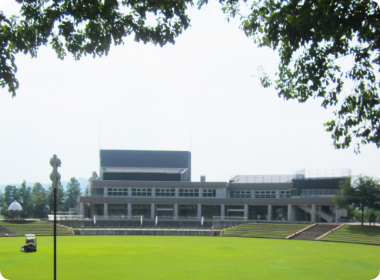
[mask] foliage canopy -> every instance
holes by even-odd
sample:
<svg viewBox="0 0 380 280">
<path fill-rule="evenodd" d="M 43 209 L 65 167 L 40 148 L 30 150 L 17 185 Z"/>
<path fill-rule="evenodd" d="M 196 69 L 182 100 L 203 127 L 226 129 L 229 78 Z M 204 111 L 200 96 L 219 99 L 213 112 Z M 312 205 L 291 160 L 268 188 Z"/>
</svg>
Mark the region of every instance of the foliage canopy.
<svg viewBox="0 0 380 280">
<path fill-rule="evenodd" d="M 365 176 L 358 176 L 351 181 L 351 179 L 347 179 L 340 185 L 341 193 L 334 198 L 334 202 L 341 208 L 347 208 L 351 207 L 360 209 L 362 213 L 362 226 L 364 221 L 364 212 L 366 207 L 375 210 L 380 210 L 380 181 L 371 177 Z"/>
<path fill-rule="evenodd" d="M 325 123 L 326 130 L 331 133 L 336 148 L 348 148 L 355 137 L 358 141 L 356 151 L 358 152 L 361 144 L 373 143 L 380 148 L 380 101 L 379 97 L 380 45 L 380 9 L 377 3 L 371 0 L 342 0 L 338 1 L 322 0 L 308 0 L 304 1 L 294 0 L 283 1 L 279 0 L 256 1 L 252 6 L 252 12 L 243 22 L 242 26 L 246 34 L 253 37 L 260 47 L 268 47 L 279 51 L 280 59 L 279 69 L 274 83 L 280 97 L 306 102 L 309 98 L 320 98 L 322 107 L 326 108 L 331 106 L 337 108 L 334 119 Z M 267 74 L 263 72 L 260 79 L 263 86 L 268 87 L 273 83 Z M 344 60 L 353 61 L 348 68 L 341 66 Z M 349 84 L 350 90 L 344 87 L 345 82 Z"/>
<path fill-rule="evenodd" d="M 358 139 L 356 151 L 359 151 L 360 144 L 372 143 L 380 148 L 380 100 L 379 96 L 380 46 L 380 8 L 374 0 L 342 0 L 338 1 L 324 0 L 263 0 L 253 1 L 250 5 L 248 0 L 218 0 L 223 6 L 222 10 L 230 17 L 240 16 L 242 28 L 247 36 L 252 36 L 259 47 L 268 47 L 279 51 L 280 59 L 279 70 L 273 83 L 265 71 L 261 71 L 260 80 L 265 88 L 274 83 L 280 97 L 306 102 L 309 98 L 320 98 L 322 107 L 336 107 L 334 119 L 325 123 L 326 130 L 331 133 L 336 148 L 348 148 L 354 139 Z M 4 14 L 0 14 L 0 85 L 7 88 L 14 97 L 19 84 L 15 76 L 16 71 L 15 54 L 21 52 L 36 57 L 39 46 L 50 44 L 61 60 L 70 52 L 76 59 L 88 54 L 95 56 L 107 55 L 111 44 L 118 45 L 123 43 L 123 38 L 133 34 L 136 41 L 149 42 L 162 46 L 167 43 L 174 43 L 176 37 L 189 27 L 190 20 L 186 12 L 189 6 L 194 4 L 192 0 L 59 0 L 16 0 L 20 5 L 20 15 L 7 18 Z M 243 15 L 240 11 L 241 4 L 249 5 L 248 14 Z M 352 60 L 351 66 L 347 68 L 341 66 L 343 59 Z M 198 0 L 197 4 L 200 9 L 209 0 Z M 345 82 L 351 89 L 344 86 Z"/>
</svg>

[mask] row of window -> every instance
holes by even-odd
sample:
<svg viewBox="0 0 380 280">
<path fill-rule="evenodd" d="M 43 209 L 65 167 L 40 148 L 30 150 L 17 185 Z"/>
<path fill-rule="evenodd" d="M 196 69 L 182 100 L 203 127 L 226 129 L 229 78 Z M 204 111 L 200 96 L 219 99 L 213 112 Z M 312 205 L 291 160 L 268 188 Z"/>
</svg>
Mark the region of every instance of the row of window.
<svg viewBox="0 0 380 280">
<path fill-rule="evenodd" d="M 337 191 L 335 190 L 303 190 L 301 194 L 305 196 L 316 195 L 335 195 Z M 160 197 L 175 197 L 175 188 L 156 188 L 155 191 L 155 196 Z M 128 196 L 128 188 L 108 188 L 108 196 Z M 179 189 L 179 197 L 199 197 L 199 189 Z M 230 198 L 252 198 L 252 192 L 245 190 L 243 191 L 230 191 Z M 276 198 L 276 191 L 254 191 L 255 198 Z M 132 191 L 132 196 L 151 196 L 152 194 L 151 189 L 133 188 Z M 203 197 L 216 197 L 216 189 L 203 189 L 202 192 Z M 280 191 L 280 198 L 286 198 L 291 197 L 291 191 Z"/>
<path fill-rule="evenodd" d="M 339 190 L 333 189 L 305 189 L 301 191 L 301 196 L 333 196 L 338 194 Z"/>
<path fill-rule="evenodd" d="M 152 196 L 152 190 L 149 188 L 132 188 L 131 196 L 144 196 L 142 197 Z M 175 197 L 175 189 L 164 188 L 166 189 L 155 189 L 155 196 L 160 197 Z M 108 188 L 108 196 L 128 196 L 128 188 Z M 179 197 L 199 197 L 199 189 L 179 189 Z M 202 193 L 203 197 L 216 197 L 216 189 L 203 189 Z"/>
<path fill-rule="evenodd" d="M 128 189 L 124 188 L 108 188 L 108 196 L 128 196 Z"/>
<path fill-rule="evenodd" d="M 252 192 L 250 191 L 231 191 L 230 194 L 230 198 L 252 198 Z M 254 198 L 276 198 L 276 191 L 272 191 L 255 191 L 254 194 L 255 195 Z M 280 197 L 283 198 L 291 197 L 291 192 L 289 191 L 280 191 Z"/>
</svg>

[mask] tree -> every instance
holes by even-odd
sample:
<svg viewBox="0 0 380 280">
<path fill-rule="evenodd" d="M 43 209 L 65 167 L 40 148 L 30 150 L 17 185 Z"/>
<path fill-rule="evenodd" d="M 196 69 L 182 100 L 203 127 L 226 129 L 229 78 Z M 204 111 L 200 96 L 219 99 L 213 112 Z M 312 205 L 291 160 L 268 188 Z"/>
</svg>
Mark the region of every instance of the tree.
<svg viewBox="0 0 380 280">
<path fill-rule="evenodd" d="M 0 215 L 4 215 L 5 214 L 4 211 L 4 196 L 0 190 Z"/>
<path fill-rule="evenodd" d="M 361 221 L 363 226 L 364 218 L 364 212 L 366 207 L 370 208 L 374 210 L 380 210 L 380 181 L 371 177 L 365 176 L 358 176 L 351 181 L 351 179 L 346 179 L 340 186 L 341 191 L 340 194 L 334 197 L 334 202 L 341 208 L 346 208 L 350 207 L 355 209 L 357 208 L 361 209 L 362 217 Z"/>
<path fill-rule="evenodd" d="M 47 214 L 47 197 L 46 192 L 42 185 L 38 182 L 36 182 L 33 186 L 31 194 L 31 199 L 29 204 L 29 208 L 30 206 L 32 211 L 32 216 L 36 218 L 45 218 Z"/>
<path fill-rule="evenodd" d="M 58 182 L 57 189 L 57 211 L 59 212 L 64 210 L 65 196 L 63 187 L 61 184 L 61 182 Z M 54 208 L 54 190 L 52 186 L 53 185 L 51 185 L 48 190 L 48 203 L 50 212 L 52 212 Z"/>
<path fill-rule="evenodd" d="M 357 139 L 355 151 L 359 153 L 361 144 L 373 143 L 380 148 L 380 106 L 379 91 L 380 83 L 377 76 L 380 66 L 380 33 L 379 7 L 374 0 L 342 0 L 338 1 L 324 0 L 254 0 L 247 15 L 242 15 L 239 9 L 241 3 L 247 4 L 248 0 L 218 0 L 223 6 L 222 10 L 230 17 L 240 16 L 245 34 L 253 37 L 260 47 L 268 47 L 279 51 L 280 57 L 279 71 L 274 82 L 279 96 L 285 99 L 295 99 L 302 103 L 311 98 L 322 98 L 321 106 L 325 108 L 332 107 L 336 108 L 334 119 L 325 123 L 326 130 L 331 133 L 335 147 L 339 149 L 348 148 L 352 143 L 353 139 Z M 20 15 L 7 18 L 4 14 L 0 14 L 0 84 L 15 96 L 19 83 L 15 75 L 17 69 L 14 55 L 21 52 L 36 57 L 39 46 L 50 44 L 61 60 L 70 52 L 78 61 L 83 55 L 103 56 L 108 54 L 111 44 L 117 45 L 122 44 L 125 37 L 133 34 L 136 41 L 150 42 L 162 46 L 167 43 L 174 43 L 175 38 L 191 25 L 186 12 L 189 5 L 193 5 L 192 0 L 146 0 L 109 0 L 101 1 L 95 0 L 79 1 L 65 0 L 59 1 L 49 0 L 43 1 L 33 0 L 25 1 L 17 0 L 20 5 Z M 265 71 L 261 71 L 260 80 L 265 88 L 273 83 Z M 343 58 L 354 60 L 350 69 L 344 69 L 341 65 Z M 351 81 L 353 85 L 350 94 L 344 86 L 346 81 Z M 198 0 L 197 4 L 200 9 L 209 0 Z"/>
<path fill-rule="evenodd" d="M 7 18 L 4 14 L 0 12 L 0 23 L 1 27 L 0 38 L 0 85 L 7 88 L 10 93 L 15 96 L 19 83 L 15 76 L 16 71 L 15 54 L 20 53 L 29 54 L 33 57 L 37 57 L 37 51 L 40 46 L 50 44 L 56 52 L 59 59 L 63 59 L 69 52 L 78 60 L 83 55 L 91 54 L 97 56 L 107 55 L 111 44 L 119 45 L 123 43 L 123 38 L 134 33 L 135 41 L 151 42 L 162 46 L 169 42 L 174 44 L 174 38 L 189 26 L 190 21 L 185 12 L 188 4 L 192 4 L 192 0 L 150 0 L 146 1 L 136 0 L 107 0 L 103 1 L 93 0 L 86 1 L 80 0 L 76 1 L 68 0 L 57 1 L 51 0 L 42 1 L 36 0 L 25 1 L 17 0 L 20 5 L 20 15 Z"/>
<path fill-rule="evenodd" d="M 69 180 L 71 181 L 67 183 L 66 188 L 65 210 L 66 211 L 68 211 L 70 207 L 71 208 L 76 208 L 77 206 L 77 199 L 79 195 L 80 197 L 81 192 L 80 185 L 76 178 L 74 177 Z"/>
<path fill-rule="evenodd" d="M 19 199 L 17 187 L 9 185 L 8 184 L 5 188 L 4 197 L 4 201 L 7 206 L 8 207 L 11 203 L 15 201 L 15 200 L 18 201 Z"/>
<path fill-rule="evenodd" d="M 19 189 L 19 196 L 20 200 L 19 202 L 23 208 L 24 213 L 25 217 L 29 217 L 32 212 L 32 210 L 30 206 L 31 196 L 32 196 L 31 191 L 31 187 L 27 187 L 25 181 L 23 181 L 20 188 Z"/>
<path fill-rule="evenodd" d="M 259 0 L 252 5 L 250 14 L 246 17 L 242 17 L 242 27 L 247 36 L 253 36 L 260 47 L 268 47 L 279 51 L 280 59 L 279 69 L 274 83 L 280 97 L 287 99 L 295 99 L 302 103 L 311 98 L 322 98 L 322 107 L 326 108 L 331 106 L 336 108 L 334 119 L 325 123 L 327 132 L 331 132 L 335 147 L 339 149 L 349 147 L 355 137 L 358 141 L 355 151 L 359 152 L 360 144 L 372 143 L 380 148 L 380 117 L 379 80 L 380 54 L 380 10 L 378 4 L 372 0 L 342 0 L 338 1 L 322 0 L 308 0 L 304 1 L 296 0 Z M 267 87 L 271 85 L 272 81 L 265 71 L 261 71 L 260 79 L 263 86 Z M 344 58 L 354 61 L 348 70 L 340 66 Z M 353 85 L 350 92 L 343 86 L 346 81 L 351 81 Z M 235 16 L 238 12 L 235 4 L 235 9 L 227 10 L 231 16 Z"/>
</svg>

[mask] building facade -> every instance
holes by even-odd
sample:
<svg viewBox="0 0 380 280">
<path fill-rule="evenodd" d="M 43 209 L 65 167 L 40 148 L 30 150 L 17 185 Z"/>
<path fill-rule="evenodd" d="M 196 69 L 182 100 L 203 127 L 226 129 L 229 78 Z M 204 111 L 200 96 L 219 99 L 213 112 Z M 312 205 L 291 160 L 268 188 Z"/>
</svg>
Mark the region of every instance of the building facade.
<svg viewBox="0 0 380 280">
<path fill-rule="evenodd" d="M 100 150 L 100 168 L 99 177 L 94 171 L 88 194 L 78 198 L 78 204 L 79 214 L 89 217 L 97 216 L 106 219 L 134 219 L 142 217 L 146 219 L 155 219 L 155 217 L 178 220 L 204 219 L 234 219 L 280 221 L 340 222 L 341 218 L 347 216 L 347 210 L 337 208 L 332 199 L 338 193 L 340 181 L 346 179 L 350 175 L 329 177 L 307 178 L 303 173 L 294 175 L 235 176 L 228 182 L 206 182 L 205 176 L 201 176 L 200 182 L 191 182 L 191 153 L 184 151 L 142 151 L 120 150 Z"/>
</svg>

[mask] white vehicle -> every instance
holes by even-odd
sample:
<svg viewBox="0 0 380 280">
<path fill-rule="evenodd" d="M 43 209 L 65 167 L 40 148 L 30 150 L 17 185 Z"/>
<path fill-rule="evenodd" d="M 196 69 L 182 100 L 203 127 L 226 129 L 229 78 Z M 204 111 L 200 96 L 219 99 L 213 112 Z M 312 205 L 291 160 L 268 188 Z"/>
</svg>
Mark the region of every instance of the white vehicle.
<svg viewBox="0 0 380 280">
<path fill-rule="evenodd" d="M 37 240 L 35 235 L 33 234 L 25 234 L 26 238 L 26 245 L 25 245 L 21 247 L 21 251 L 26 252 L 37 252 Z"/>
</svg>

